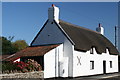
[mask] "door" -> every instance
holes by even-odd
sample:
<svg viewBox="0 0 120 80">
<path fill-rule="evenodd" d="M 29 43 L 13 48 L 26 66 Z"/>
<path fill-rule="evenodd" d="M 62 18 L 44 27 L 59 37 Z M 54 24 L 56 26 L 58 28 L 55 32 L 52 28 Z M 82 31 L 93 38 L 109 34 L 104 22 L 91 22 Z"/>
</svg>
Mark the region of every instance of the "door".
<svg viewBox="0 0 120 80">
<path fill-rule="evenodd" d="M 106 74 L 106 61 L 103 61 L 103 74 Z"/>
</svg>

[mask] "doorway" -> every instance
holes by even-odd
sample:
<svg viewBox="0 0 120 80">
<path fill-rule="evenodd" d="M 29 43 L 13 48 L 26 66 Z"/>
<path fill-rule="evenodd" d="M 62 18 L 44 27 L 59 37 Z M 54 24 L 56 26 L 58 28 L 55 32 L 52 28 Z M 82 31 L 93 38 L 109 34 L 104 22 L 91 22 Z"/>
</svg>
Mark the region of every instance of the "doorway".
<svg viewBox="0 0 120 80">
<path fill-rule="evenodd" d="M 103 61 L 103 74 L 106 74 L 106 61 Z"/>
</svg>

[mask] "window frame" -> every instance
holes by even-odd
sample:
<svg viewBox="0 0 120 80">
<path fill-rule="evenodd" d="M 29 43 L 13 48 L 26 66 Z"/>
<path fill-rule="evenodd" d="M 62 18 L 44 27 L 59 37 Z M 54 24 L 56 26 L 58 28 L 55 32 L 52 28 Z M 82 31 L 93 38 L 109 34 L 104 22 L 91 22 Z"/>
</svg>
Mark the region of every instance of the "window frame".
<svg viewBox="0 0 120 80">
<path fill-rule="evenodd" d="M 94 68 L 94 61 L 90 61 L 90 70 L 93 70 Z"/>
<path fill-rule="evenodd" d="M 93 46 L 90 50 L 90 54 L 94 54 Z"/>
<path fill-rule="evenodd" d="M 112 61 L 108 61 L 110 62 L 110 68 L 113 68 Z"/>
</svg>

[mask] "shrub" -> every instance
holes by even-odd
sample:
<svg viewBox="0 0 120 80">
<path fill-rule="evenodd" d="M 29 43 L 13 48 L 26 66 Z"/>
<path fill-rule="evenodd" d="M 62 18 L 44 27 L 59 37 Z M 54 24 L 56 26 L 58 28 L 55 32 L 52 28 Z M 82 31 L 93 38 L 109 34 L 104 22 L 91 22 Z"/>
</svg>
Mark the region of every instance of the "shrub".
<svg viewBox="0 0 120 80">
<path fill-rule="evenodd" d="M 16 70 L 19 72 L 23 72 L 36 71 L 41 71 L 42 69 L 40 64 L 38 64 L 38 62 L 31 59 L 26 60 L 25 62 L 19 61 L 21 62 L 7 62 L 2 64 L 2 71 L 6 72 L 4 71 L 10 72 L 11 70 L 13 73 L 15 69 Z"/>
<path fill-rule="evenodd" d="M 17 66 L 16 68 L 16 64 L 14 64 L 11 62 L 2 62 L 2 72 L 6 72 L 6 70 L 8 74 L 10 71 L 19 70 L 20 70 Z"/>
<path fill-rule="evenodd" d="M 27 61 L 29 70 L 40 71 L 42 70 L 42 66 L 41 68 L 40 64 L 38 64 L 38 62 L 31 59 L 27 59 L 29 60 Z"/>
</svg>

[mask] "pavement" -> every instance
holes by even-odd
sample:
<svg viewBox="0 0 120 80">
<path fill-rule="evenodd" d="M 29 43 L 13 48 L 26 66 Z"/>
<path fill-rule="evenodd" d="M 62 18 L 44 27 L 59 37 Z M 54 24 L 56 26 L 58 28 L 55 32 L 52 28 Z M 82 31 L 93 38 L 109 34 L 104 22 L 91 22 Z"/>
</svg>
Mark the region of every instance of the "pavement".
<svg viewBox="0 0 120 80">
<path fill-rule="evenodd" d="M 114 73 L 110 74 L 105 74 L 101 75 L 89 76 L 85 77 L 71 78 L 64 78 L 50 79 L 44 79 L 47 80 L 120 80 L 120 73 Z"/>
<path fill-rule="evenodd" d="M 106 74 L 94 76 L 82 77 L 74 79 L 76 80 L 120 80 L 120 73 L 116 73 L 112 74 Z"/>
<path fill-rule="evenodd" d="M 34 78 L 35 79 L 31 78 L 27 79 L 29 78 L 21 78 L 23 79 L 19 78 L 21 79 L 18 78 L 14 79 L 16 78 L 12 79 L 13 78 L 9 79 L 11 78 L 6 79 L 8 78 L 2 79 L 0 79 L 1 80 L 120 80 L 120 73 L 114 73 L 110 74 L 106 74 L 100 75 L 88 76 L 84 77 L 72 78 L 58 78 L 46 79 Z"/>
</svg>

